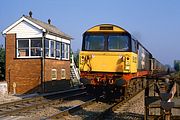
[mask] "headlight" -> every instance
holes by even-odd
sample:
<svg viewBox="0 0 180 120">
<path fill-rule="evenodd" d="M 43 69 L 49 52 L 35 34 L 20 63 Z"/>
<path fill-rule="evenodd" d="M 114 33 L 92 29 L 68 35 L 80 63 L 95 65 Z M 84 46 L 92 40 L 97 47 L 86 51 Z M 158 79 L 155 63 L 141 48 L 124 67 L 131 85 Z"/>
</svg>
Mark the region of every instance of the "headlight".
<svg viewBox="0 0 180 120">
<path fill-rule="evenodd" d="M 126 66 L 125 69 L 128 70 L 130 69 L 130 66 Z"/>
</svg>

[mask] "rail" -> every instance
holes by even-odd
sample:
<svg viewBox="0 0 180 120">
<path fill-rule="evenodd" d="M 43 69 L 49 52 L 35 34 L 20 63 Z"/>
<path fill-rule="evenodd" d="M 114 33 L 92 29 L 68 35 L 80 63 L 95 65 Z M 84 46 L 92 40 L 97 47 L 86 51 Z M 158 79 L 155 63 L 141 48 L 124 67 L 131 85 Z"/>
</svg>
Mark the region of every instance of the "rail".
<svg viewBox="0 0 180 120">
<path fill-rule="evenodd" d="M 66 119 L 71 119 L 71 117 L 76 117 L 72 119 L 74 119 L 78 116 L 80 116 L 83 118 L 77 118 L 78 119 L 95 119 L 93 120 L 99 119 L 97 120 L 103 119 L 106 114 L 112 111 L 114 111 L 120 106 L 121 106 L 127 102 L 141 92 L 146 88 L 142 86 L 142 88 L 138 90 L 140 91 L 135 91 L 134 94 L 131 94 L 126 97 L 124 97 L 122 96 L 119 102 L 115 101 L 111 103 L 102 102 L 104 103 L 102 103 L 100 102 L 104 100 L 99 99 L 99 100 L 97 103 L 95 99 L 89 100 L 91 101 L 86 101 L 86 102 L 80 105 L 70 108 L 58 113 L 59 114 L 55 114 L 47 118 L 46 119 L 46 120 L 51 119 L 58 119 L 62 118 Z M 88 107 L 89 107 L 92 106 L 93 111 L 89 110 Z M 151 85 L 153 84 L 152 82 Z M 86 116 L 84 117 L 81 116 Z M 98 107 L 97 105 L 98 103 Z"/>
<path fill-rule="evenodd" d="M 84 89 L 77 89 L 73 91 L 72 90 L 68 92 L 61 92 L 61 94 L 59 93 L 57 93 L 61 95 L 53 94 L 47 94 L 43 96 L 30 98 L 22 100 L 9 103 L 1 104 L 0 107 L 0 118 L 6 117 L 6 116 L 19 114 L 21 112 L 29 111 L 33 109 L 37 109 L 45 106 L 49 106 L 54 104 L 58 104 L 62 103 L 63 100 L 68 99 L 75 97 L 82 96 L 80 95 L 84 95 L 87 93 L 83 91 Z M 59 95 L 59 99 L 58 97 Z"/>
</svg>

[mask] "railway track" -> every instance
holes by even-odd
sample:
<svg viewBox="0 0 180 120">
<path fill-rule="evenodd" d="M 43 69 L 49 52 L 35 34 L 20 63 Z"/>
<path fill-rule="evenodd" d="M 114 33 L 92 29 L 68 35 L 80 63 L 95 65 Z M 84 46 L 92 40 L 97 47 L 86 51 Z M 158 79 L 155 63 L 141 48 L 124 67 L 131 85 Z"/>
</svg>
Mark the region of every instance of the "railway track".
<svg viewBox="0 0 180 120">
<path fill-rule="evenodd" d="M 68 99 L 72 99 L 74 97 L 85 95 L 86 93 L 84 89 L 84 88 L 80 89 L 77 89 L 71 90 L 64 92 L 60 92 L 49 94 L 45 94 L 42 96 L 34 97 L 17 101 L 3 104 L 0 104 L 0 119 L 1 119 L 7 116 L 14 116 L 19 115 L 23 113 L 27 113 L 31 111 L 38 110 L 36 109 L 44 108 L 44 107 L 58 104 L 63 103 L 61 102 Z"/>
<path fill-rule="evenodd" d="M 130 106 L 126 105 L 133 99 L 141 93 L 142 94 L 145 88 L 141 84 L 137 86 L 139 87 L 141 86 L 143 87 L 136 90 L 134 94 L 130 94 L 126 97 L 120 99 L 120 102 L 116 102 L 108 103 L 103 100 L 98 101 L 94 98 L 87 96 L 86 92 L 82 91 L 78 93 L 78 89 L 75 93 L 74 90 L 71 95 L 67 92 L 68 93 L 63 93 L 60 95 L 55 95 L 43 97 L 36 97 L 36 100 L 29 100 L 29 102 L 22 102 L 23 100 L 20 102 L 15 104 L 11 103 L 8 105 L 3 104 L 5 107 L 4 108 L 0 106 L 0 119 L 7 118 L 7 116 L 12 116 L 16 118 L 17 116 L 21 117 L 19 119 L 29 118 L 34 119 L 47 119 L 45 120 L 54 119 L 84 119 L 88 120 L 95 119 L 107 119 L 107 120 L 111 119 L 114 115 L 114 113 L 120 113 L 124 110 L 121 109 L 124 105 L 126 109 Z M 138 116 L 138 114 L 132 114 L 135 115 L 137 119 L 142 118 L 142 116 Z M 154 79 L 150 83 L 151 89 L 153 89 L 152 85 L 155 83 L 153 83 Z"/>
<path fill-rule="evenodd" d="M 62 111 L 57 114 L 55 114 L 47 118 L 46 119 L 46 120 L 53 119 L 70 119 L 68 120 L 75 119 L 81 119 L 90 120 L 103 119 L 107 118 L 107 114 L 112 113 L 112 111 L 116 111 L 117 109 L 125 104 L 130 100 L 132 99 L 139 94 L 143 94 L 145 92 L 143 92 L 145 88 L 143 86 L 142 88 L 134 94 L 130 94 L 130 95 L 125 98 L 127 99 L 121 98 L 120 102 L 114 102 L 110 104 L 102 101 L 101 100 L 97 102 L 95 99 L 92 99 L 74 107 L 66 109 L 67 110 Z"/>
</svg>

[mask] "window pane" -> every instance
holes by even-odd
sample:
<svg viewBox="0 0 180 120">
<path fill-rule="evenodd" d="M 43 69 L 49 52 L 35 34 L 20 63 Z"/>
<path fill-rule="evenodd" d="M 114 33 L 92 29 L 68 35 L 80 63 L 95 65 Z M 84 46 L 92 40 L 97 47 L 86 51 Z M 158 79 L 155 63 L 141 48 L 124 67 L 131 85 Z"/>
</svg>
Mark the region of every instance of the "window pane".
<svg viewBox="0 0 180 120">
<path fill-rule="evenodd" d="M 88 50 L 104 50 L 104 43 L 105 39 L 104 36 L 100 36 L 99 34 L 99 36 L 95 35 L 89 35 L 85 37 L 85 49 Z"/>
<path fill-rule="evenodd" d="M 132 51 L 135 52 L 136 52 L 136 44 L 134 40 L 133 39 L 131 45 L 132 43 Z"/>
<path fill-rule="evenodd" d="M 29 40 L 17 40 L 18 42 L 17 55 L 18 57 L 22 57 L 29 56 Z"/>
<path fill-rule="evenodd" d="M 56 57 L 59 58 L 60 58 L 60 42 L 56 41 Z"/>
<path fill-rule="evenodd" d="M 117 51 L 115 50 L 120 51 L 126 51 L 129 49 L 128 45 L 129 47 L 128 43 L 129 45 L 128 39 L 129 41 L 129 37 L 128 36 L 114 35 L 110 35 L 108 39 L 108 49 L 111 50 Z"/>
<path fill-rule="evenodd" d="M 42 47 L 42 41 L 39 39 L 31 39 L 31 47 Z"/>
<path fill-rule="evenodd" d="M 29 48 L 25 48 L 27 49 L 18 49 L 18 57 L 29 56 Z"/>
<path fill-rule="evenodd" d="M 54 41 L 50 41 L 51 48 L 50 49 L 51 57 L 54 57 Z"/>
<path fill-rule="evenodd" d="M 66 59 L 69 59 L 69 46 L 70 45 L 66 44 Z"/>
<path fill-rule="evenodd" d="M 49 48 L 49 40 L 46 39 L 45 42 L 45 48 Z"/>
<path fill-rule="evenodd" d="M 29 47 L 29 40 L 18 40 L 18 48 L 22 48 Z"/>
<path fill-rule="evenodd" d="M 56 49 L 60 49 L 60 42 L 57 42 L 56 40 Z"/>
<path fill-rule="evenodd" d="M 66 44 L 62 43 L 62 58 L 65 58 L 65 45 Z"/>
<path fill-rule="evenodd" d="M 60 51 L 57 51 L 56 49 L 56 57 L 59 58 L 60 58 Z"/>
<path fill-rule="evenodd" d="M 41 48 L 39 47 L 35 47 L 37 48 L 31 48 L 31 56 L 41 56 Z"/>
<path fill-rule="evenodd" d="M 45 51 L 45 56 L 48 57 L 49 57 L 49 49 L 46 48 Z"/>
<path fill-rule="evenodd" d="M 31 39 L 31 56 L 41 56 L 41 51 L 42 43 L 41 39 Z"/>
</svg>

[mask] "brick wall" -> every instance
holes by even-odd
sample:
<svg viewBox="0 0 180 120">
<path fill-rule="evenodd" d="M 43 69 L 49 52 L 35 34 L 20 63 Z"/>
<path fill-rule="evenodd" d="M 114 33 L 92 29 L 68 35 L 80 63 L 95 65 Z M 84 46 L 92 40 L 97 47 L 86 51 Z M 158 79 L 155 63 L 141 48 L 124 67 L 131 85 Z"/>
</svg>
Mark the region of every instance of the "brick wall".
<svg viewBox="0 0 180 120">
<path fill-rule="evenodd" d="M 16 35 L 14 34 L 7 34 L 6 37 L 6 80 L 8 83 L 8 92 L 11 93 L 12 93 L 16 92 L 17 94 L 30 93 L 34 92 L 35 91 L 40 91 L 41 77 L 41 59 L 18 59 L 15 57 Z M 13 83 L 15 87 L 13 87 Z"/>
<path fill-rule="evenodd" d="M 7 34 L 6 37 L 5 45 L 7 46 L 5 46 L 6 52 L 6 58 L 5 73 L 5 78 L 8 84 L 8 92 L 13 92 L 9 89 L 11 88 L 11 84 L 10 84 L 11 82 L 10 81 L 11 77 L 9 73 L 10 73 L 10 72 L 13 67 L 13 60 L 15 56 L 15 49 L 14 45 L 15 47 L 16 34 Z"/>
<path fill-rule="evenodd" d="M 70 84 L 69 85 L 70 75 L 70 61 L 63 61 L 51 59 L 45 59 L 45 81 L 42 81 L 46 84 L 41 84 L 41 66 L 42 60 L 38 58 L 34 59 L 30 58 L 16 58 L 16 35 L 14 34 L 7 34 L 6 37 L 6 80 L 8 83 L 8 93 L 12 93 L 16 92 L 16 94 L 20 94 L 37 92 L 41 91 L 42 86 L 46 87 L 45 88 L 45 92 L 52 91 L 63 90 L 68 88 Z M 56 68 L 57 72 L 57 79 L 52 81 L 51 76 L 51 70 Z M 61 79 L 61 69 L 65 69 L 66 73 L 66 79 L 62 80 Z M 14 89 L 13 84 L 15 84 L 15 88 Z"/>
<path fill-rule="evenodd" d="M 51 91 L 62 90 L 67 89 L 70 85 L 70 61 L 65 61 L 50 59 L 45 59 L 45 79 L 46 83 L 45 87 L 45 91 Z M 51 77 L 51 73 L 52 69 L 56 69 L 57 73 L 57 78 L 56 80 L 52 80 Z M 61 69 L 65 69 L 66 73 L 66 79 L 62 80 L 61 77 Z"/>
</svg>

